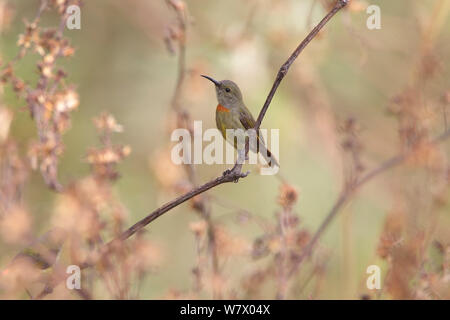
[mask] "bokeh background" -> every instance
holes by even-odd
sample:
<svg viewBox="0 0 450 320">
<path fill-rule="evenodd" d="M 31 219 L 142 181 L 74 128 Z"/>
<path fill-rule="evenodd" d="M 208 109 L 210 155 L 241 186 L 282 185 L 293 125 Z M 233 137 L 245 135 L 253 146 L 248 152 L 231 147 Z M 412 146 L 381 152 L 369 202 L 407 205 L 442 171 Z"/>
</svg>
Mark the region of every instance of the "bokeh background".
<svg viewBox="0 0 450 320">
<path fill-rule="evenodd" d="M 267 232 L 258 221 L 276 224 L 281 186 L 287 184 L 297 191 L 298 198 L 292 210 L 302 229 L 312 234 L 324 219 L 338 197 L 355 161 L 343 143 L 348 139 L 346 125 L 356 130 L 349 135 L 358 141 L 356 151 L 361 175 L 407 147 L 403 136 L 404 121 L 395 105 L 410 91 L 421 91 L 411 98 L 417 106 L 414 125 L 426 128 L 427 137 L 434 137 L 445 130 L 450 96 L 450 23 L 448 2 L 437 0 L 416 1 L 398 0 L 353 1 L 339 12 L 296 60 L 275 96 L 261 127 L 280 129 L 280 176 L 261 176 L 256 167 L 246 166 L 253 172 L 237 184 L 226 184 L 209 191 L 207 199 L 214 223 L 224 229 L 233 246 L 219 258 L 227 297 L 244 297 L 245 278 L 272 259 L 269 255 L 256 260 L 251 254 L 255 239 Z M 174 120 L 171 107 L 178 71 L 178 50 L 176 40 L 170 39 L 171 26 L 177 25 L 176 11 L 163 0 L 85 0 L 81 12 L 81 30 L 64 30 L 75 50 L 74 55 L 57 63 L 69 74 L 66 80 L 79 95 L 79 106 L 71 115 L 71 128 L 63 135 L 64 151 L 60 159 L 58 177 L 63 186 L 89 174 L 90 169 L 85 157 L 87 150 L 99 144 L 92 119 L 104 111 L 112 114 L 123 127 L 123 133 L 114 135 L 114 142 L 130 146 L 132 153 L 117 166 L 121 177 L 112 185 L 112 191 L 126 209 L 125 228 L 186 189 L 184 169 L 170 164 L 170 130 Z M 448 249 L 450 230 L 448 172 L 449 142 L 438 147 L 439 165 L 409 164 L 384 173 L 359 190 L 326 230 L 317 248 L 321 269 L 308 282 L 311 261 L 290 281 L 288 299 L 358 299 L 362 297 L 403 298 L 396 290 L 379 293 L 366 289 L 367 267 L 374 264 L 381 267 L 383 287 L 392 261 L 380 256 L 379 249 L 387 218 L 392 212 L 402 211 L 406 217 L 406 228 L 418 229 L 425 235 L 424 252 Z M 190 113 L 190 120 L 202 120 L 204 129 L 215 126 L 216 97 L 211 83 L 198 75 L 206 74 L 218 79 L 231 79 L 240 85 L 247 105 L 256 117 L 269 91 L 278 69 L 311 28 L 325 15 L 333 1 L 287 0 L 231 0 L 223 1 L 189 0 L 185 2 L 188 25 L 186 36 L 186 73 L 179 104 Z M 189 202 L 172 210 L 146 227 L 145 237 L 155 248 L 155 265 L 146 277 L 129 285 L 140 287 L 140 298 L 212 297 L 207 289 L 191 294 L 195 281 L 193 270 L 198 261 L 195 226 L 200 219 Z M 37 237 L 51 227 L 52 216 L 60 196 L 47 188 L 39 171 L 31 171 L 23 190 L 22 200 L 28 213 L 30 234 Z M 24 19 L 33 20 L 39 1 L 21 0 L 1 0 L 1 62 L 9 62 L 18 52 L 17 39 L 24 29 Z M 36 137 L 36 127 L 25 107 L 27 103 L 5 84 L 1 104 L 15 115 L 8 135 L 17 142 L 20 156 L 26 157 L 30 141 Z M 27 55 L 16 67 L 17 74 L 31 83 L 37 80 L 36 53 Z M 198 182 L 207 181 L 227 169 L 226 165 L 195 165 Z M 0 266 L 5 266 L 23 246 L 22 242 L 10 243 L 4 240 L 0 242 Z M 366 8 L 370 3 L 381 7 L 381 29 L 368 30 Z M 259 289 L 255 297 L 276 298 L 276 276 Z M 59 25 L 55 10 L 43 13 L 40 25 L 51 27 Z M 94 298 L 115 298 L 101 285 L 93 286 Z M 417 277 L 410 292 L 417 292 L 423 270 L 416 267 Z M 448 288 L 431 297 L 449 298 Z M 434 207 L 435 191 L 439 194 L 441 205 Z M 104 233 L 105 242 L 112 234 Z"/>
</svg>

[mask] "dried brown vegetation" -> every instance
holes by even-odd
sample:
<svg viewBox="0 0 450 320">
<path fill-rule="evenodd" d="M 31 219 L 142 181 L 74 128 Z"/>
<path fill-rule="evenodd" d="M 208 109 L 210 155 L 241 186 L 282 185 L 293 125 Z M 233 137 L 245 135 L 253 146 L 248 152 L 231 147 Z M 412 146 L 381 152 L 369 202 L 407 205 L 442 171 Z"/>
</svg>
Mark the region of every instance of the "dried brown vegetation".
<svg viewBox="0 0 450 320">
<path fill-rule="evenodd" d="M 443 61 L 434 52 L 436 36 L 442 26 L 433 19 L 424 27 L 419 56 L 407 86 L 391 98 L 387 111 L 397 124 L 398 143 L 393 153 L 377 163 L 370 162 L 370 149 L 358 118 L 353 116 L 336 120 L 337 126 L 328 114 L 331 103 L 313 72 L 307 68 L 292 75 L 309 90 L 305 95 L 308 104 L 316 106 L 314 115 L 330 145 L 341 140 L 339 156 L 342 160 L 342 186 L 336 201 L 315 230 L 304 222 L 305 213 L 300 210 L 304 195 L 288 178 L 280 178 L 277 195 L 272 202 L 276 202 L 276 210 L 270 217 L 251 212 L 238 205 L 206 192 L 216 186 L 246 178 L 241 166 L 202 185 L 195 165 L 176 166 L 170 160 L 168 147 L 160 148 L 152 154 L 150 162 L 159 190 L 180 196 L 160 207 L 128 228 L 132 220 L 124 201 L 119 197 L 114 185 L 127 172 L 120 172 L 119 166 L 131 153 L 131 146 L 116 143 L 114 135 L 122 133 L 125 129 L 109 112 L 100 113 L 92 122 L 98 136 L 98 143 L 85 145 L 86 153 L 79 159 L 89 167 L 89 174 L 74 177 L 66 184 L 60 183 L 61 157 L 65 151 L 64 134 L 70 129 L 72 114 L 81 105 L 76 83 L 71 83 L 61 61 L 69 63 L 76 51 L 64 33 L 67 6 L 84 4 L 79 0 L 43 0 L 31 22 L 25 22 L 24 31 L 17 39 L 17 57 L 0 65 L 1 91 L 11 90 L 25 106 L 19 110 L 11 108 L 0 98 L 0 239 L 5 244 L 24 247 L 36 239 L 34 226 L 37 221 L 49 228 L 63 228 L 65 241 L 61 257 L 53 267 L 45 272 L 28 263 L 6 263 L 0 274 L 0 298 L 111 298 L 118 299 L 149 298 L 140 291 L 146 280 L 166 266 L 164 248 L 148 238 L 145 226 L 187 201 L 197 217 L 184 228 L 192 233 L 193 245 L 184 245 L 195 257 L 193 266 L 177 261 L 192 272 L 189 288 L 166 286 L 164 298 L 226 298 L 266 298 L 289 299 L 323 297 L 323 287 L 334 251 L 320 243 L 322 236 L 359 190 L 374 178 L 388 175 L 389 169 L 397 168 L 389 177 L 389 187 L 395 193 L 373 252 L 375 262 L 383 266 L 384 273 L 382 290 L 370 291 L 363 284 L 351 297 L 406 299 L 450 299 L 450 249 L 448 221 L 440 223 L 441 212 L 448 212 L 450 170 L 446 141 L 450 136 L 446 115 L 450 100 L 449 89 L 433 86 L 434 80 L 441 74 Z M 192 132 L 193 110 L 185 102 L 194 84 L 190 73 L 205 66 L 190 64 L 187 54 L 195 21 L 183 0 L 165 0 L 169 9 L 168 22 L 161 35 L 170 54 L 176 57 L 175 87 L 167 108 L 165 133 L 177 128 L 185 128 Z M 345 7 L 348 1 L 318 1 L 328 14 L 297 47 L 280 69 L 258 117 L 258 129 L 281 82 L 296 59 L 310 42 L 323 37 L 321 30 L 335 14 Z M 23 196 L 36 170 L 55 199 L 47 220 L 32 214 L 34 205 Z M 33 122 L 36 139 L 23 144 L 10 130 L 18 112 L 27 112 Z M 80 290 L 67 290 L 64 285 L 66 265 L 78 265 L 82 268 L 83 284 Z M 7 2 L 0 0 L 1 21 L 0 31 L 6 30 L 16 13 Z M 36 80 L 20 76 L 16 69 L 29 58 L 34 59 L 37 75 Z M 46 14 L 56 14 L 60 21 L 55 28 L 42 27 Z M 366 6 L 365 2 L 353 0 L 344 13 L 361 12 Z M 213 209 L 219 206 L 227 208 L 234 222 L 226 223 Z M 226 266 L 233 258 L 242 262 L 240 272 L 232 273 Z M 249 29 L 228 41 L 235 44 L 245 42 Z M 258 235 L 254 237 L 235 231 L 256 226 Z M 242 183 L 232 185 L 247 192 Z M 284 35 L 278 34 L 272 38 L 281 39 Z M 246 25 L 250 29 L 252 16 Z"/>
</svg>

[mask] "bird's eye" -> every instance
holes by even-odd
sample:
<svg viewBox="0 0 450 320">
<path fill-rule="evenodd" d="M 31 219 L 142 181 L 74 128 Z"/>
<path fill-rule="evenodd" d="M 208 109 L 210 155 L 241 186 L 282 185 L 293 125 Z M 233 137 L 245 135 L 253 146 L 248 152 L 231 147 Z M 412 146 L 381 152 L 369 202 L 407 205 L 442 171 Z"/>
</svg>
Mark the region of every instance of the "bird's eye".
<svg viewBox="0 0 450 320">
<path fill-rule="evenodd" d="M 232 90 L 229 88 L 224 89 L 227 91 L 225 92 L 230 92 Z"/>
</svg>

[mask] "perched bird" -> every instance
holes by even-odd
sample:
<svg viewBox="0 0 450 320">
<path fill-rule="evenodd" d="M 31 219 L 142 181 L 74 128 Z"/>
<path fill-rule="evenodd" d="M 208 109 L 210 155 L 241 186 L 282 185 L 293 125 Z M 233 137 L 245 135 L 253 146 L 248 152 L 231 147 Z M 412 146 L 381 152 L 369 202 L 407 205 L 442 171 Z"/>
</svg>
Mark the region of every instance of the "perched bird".
<svg viewBox="0 0 450 320">
<path fill-rule="evenodd" d="M 226 80 L 218 81 L 206 75 L 201 76 L 213 82 L 215 86 L 218 103 L 216 110 L 216 124 L 223 137 L 236 148 L 237 148 L 235 139 L 231 140 L 227 139 L 226 132 L 227 129 L 241 129 L 245 130 L 253 129 L 256 123 L 253 116 L 244 104 L 242 94 L 237 84 L 230 80 Z M 272 154 L 266 147 L 262 135 L 261 137 L 258 132 L 256 145 L 250 144 L 250 150 L 254 152 L 260 152 L 271 168 L 274 165 L 279 166 L 278 162 Z"/>
</svg>

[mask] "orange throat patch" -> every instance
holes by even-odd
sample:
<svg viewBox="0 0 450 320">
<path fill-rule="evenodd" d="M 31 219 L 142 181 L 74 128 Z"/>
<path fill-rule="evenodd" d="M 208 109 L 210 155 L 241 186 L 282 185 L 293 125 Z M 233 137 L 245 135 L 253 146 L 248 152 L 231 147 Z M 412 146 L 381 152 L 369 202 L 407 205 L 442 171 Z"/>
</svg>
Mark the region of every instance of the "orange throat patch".
<svg viewBox="0 0 450 320">
<path fill-rule="evenodd" d="M 230 110 L 222 105 L 220 104 L 218 104 L 216 110 L 218 112 L 230 112 Z"/>
</svg>

